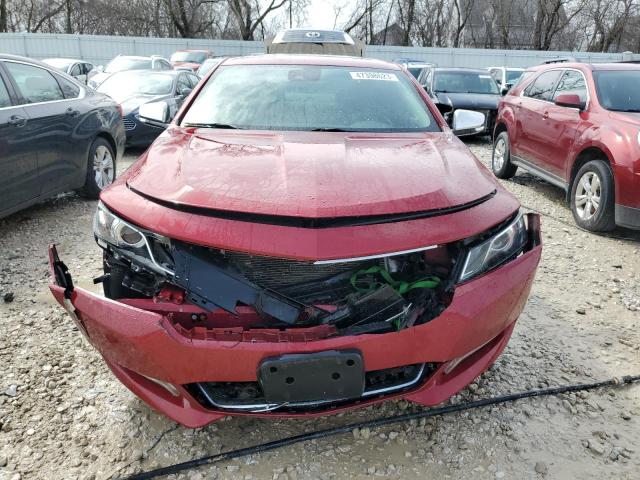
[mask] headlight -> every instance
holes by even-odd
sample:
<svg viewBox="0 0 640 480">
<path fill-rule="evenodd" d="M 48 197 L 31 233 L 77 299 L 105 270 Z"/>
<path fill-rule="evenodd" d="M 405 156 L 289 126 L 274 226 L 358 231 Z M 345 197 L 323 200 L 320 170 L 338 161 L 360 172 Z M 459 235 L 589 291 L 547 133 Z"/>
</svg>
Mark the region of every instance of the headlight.
<svg viewBox="0 0 640 480">
<path fill-rule="evenodd" d="M 140 230 L 111 213 L 100 201 L 94 219 L 94 233 L 98 239 L 115 246 L 134 249 L 142 248 L 146 246 L 145 236 Z"/>
<path fill-rule="evenodd" d="M 523 215 L 519 214 L 508 226 L 489 239 L 478 245 L 472 247 L 467 253 L 462 271 L 459 278 L 460 283 L 494 268 L 522 252 L 527 243 L 527 231 Z"/>
<path fill-rule="evenodd" d="M 159 244 L 170 245 L 169 239 L 150 232 L 146 232 L 118 217 L 107 209 L 103 203 L 99 201 L 93 224 L 94 232 L 97 242 L 102 248 L 115 247 L 119 254 L 163 273 L 173 273 L 167 266 L 167 261 L 158 262 L 154 256 L 153 246 Z"/>
</svg>

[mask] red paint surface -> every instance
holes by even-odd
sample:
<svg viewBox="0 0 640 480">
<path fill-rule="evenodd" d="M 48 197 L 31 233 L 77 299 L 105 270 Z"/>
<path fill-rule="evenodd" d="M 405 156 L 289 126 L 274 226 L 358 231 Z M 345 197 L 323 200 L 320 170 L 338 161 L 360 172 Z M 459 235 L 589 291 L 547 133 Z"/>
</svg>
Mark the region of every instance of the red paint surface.
<svg viewBox="0 0 640 480">
<path fill-rule="evenodd" d="M 165 314 L 151 312 L 98 296 L 80 288 L 75 288 L 71 299 L 82 327 L 87 332 L 91 342 L 100 352 L 120 379 L 133 391 L 165 414 L 188 426 L 199 426 L 214 420 L 222 414 L 203 410 L 184 390 L 178 406 L 167 405 L 177 400 L 165 390 L 140 376 L 127 374 L 126 369 L 178 385 L 202 381 L 252 381 L 257 379 L 257 367 L 264 358 L 289 353 L 307 353 L 336 349 L 357 349 L 362 353 L 366 371 L 424 362 L 446 362 L 469 354 L 512 328 L 527 299 L 542 249 L 538 246 L 503 267 L 458 287 L 450 305 L 439 317 L 423 325 L 388 334 L 348 336 L 309 341 L 224 341 L 192 339 L 179 334 Z M 463 387 L 490 365 L 506 343 L 506 339 L 489 354 L 482 355 L 464 368 L 464 376 L 450 374 L 446 383 L 440 376 L 440 383 L 429 381 L 417 390 L 404 394 L 408 399 L 427 404 L 439 403 Z M 63 289 L 52 283 L 50 287 L 56 299 L 62 304 Z M 173 305 L 175 312 L 187 306 Z"/>
</svg>

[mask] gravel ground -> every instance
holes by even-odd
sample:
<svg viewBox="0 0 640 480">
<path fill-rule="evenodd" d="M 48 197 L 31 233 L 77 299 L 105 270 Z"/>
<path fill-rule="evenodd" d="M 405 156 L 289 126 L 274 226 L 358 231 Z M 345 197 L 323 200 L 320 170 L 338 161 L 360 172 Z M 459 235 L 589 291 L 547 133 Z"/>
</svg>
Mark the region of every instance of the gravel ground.
<svg viewBox="0 0 640 480">
<path fill-rule="evenodd" d="M 403 401 L 386 403 L 350 413 L 310 420 L 226 419 L 201 430 L 183 429 L 148 408 L 117 381 L 48 292 L 47 244 L 55 242 L 79 285 L 98 290 L 90 280 L 101 273 L 100 251 L 92 239 L 91 222 L 96 203 L 68 194 L 0 220 L 0 304 L 0 479 L 106 479 L 294 434 L 420 409 Z M 640 478 L 640 387 L 633 387 L 535 399 L 389 427 L 316 441 L 175 476 L 184 479 L 221 478 L 238 479 L 445 478 L 487 479 L 500 478 Z M 640 284 L 639 233 L 620 230 L 604 237 L 577 230 L 561 191 L 522 172 L 504 185 L 519 197 L 524 207 L 543 213 L 544 254 L 531 296 L 507 349 L 492 368 L 452 401 L 458 402 L 527 389 L 640 373 Z M 477 140 L 468 144 L 483 162 L 488 163 L 491 149 L 486 141 Z M 120 168 L 128 166 L 140 152 L 129 152 Z"/>
</svg>

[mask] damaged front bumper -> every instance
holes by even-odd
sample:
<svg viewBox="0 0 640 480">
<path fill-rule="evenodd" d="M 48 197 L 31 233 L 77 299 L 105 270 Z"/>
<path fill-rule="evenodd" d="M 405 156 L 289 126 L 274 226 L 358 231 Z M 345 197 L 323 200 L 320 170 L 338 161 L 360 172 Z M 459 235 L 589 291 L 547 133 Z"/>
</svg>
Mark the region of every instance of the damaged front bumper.
<svg viewBox="0 0 640 480">
<path fill-rule="evenodd" d="M 227 415 L 319 415 L 399 397 L 425 405 L 439 404 L 464 387 L 492 364 L 504 348 L 527 299 L 541 252 L 538 216 L 531 216 L 529 222 L 530 248 L 520 256 L 489 272 L 457 286 L 446 308 L 436 317 L 424 323 L 390 332 L 335 335 L 335 327 L 328 324 L 255 328 L 256 308 L 238 306 L 233 327 L 212 327 L 216 319 L 230 317 L 230 313 L 221 309 L 210 311 L 194 303 L 162 301 L 149 298 L 110 300 L 74 286 L 70 275 L 53 246 L 49 252 L 52 275 L 51 290 L 57 301 L 67 309 L 80 329 L 103 357 L 116 376 L 132 391 L 155 409 L 187 427 L 200 427 Z M 189 318 L 207 317 L 208 323 L 189 326 Z"/>
</svg>

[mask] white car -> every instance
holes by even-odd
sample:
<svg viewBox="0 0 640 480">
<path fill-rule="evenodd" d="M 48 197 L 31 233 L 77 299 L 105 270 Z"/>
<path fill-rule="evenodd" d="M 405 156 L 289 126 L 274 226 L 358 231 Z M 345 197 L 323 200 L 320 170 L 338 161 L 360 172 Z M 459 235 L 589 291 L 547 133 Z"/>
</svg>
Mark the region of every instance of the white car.
<svg viewBox="0 0 640 480">
<path fill-rule="evenodd" d="M 162 57 L 158 56 L 132 56 L 118 55 L 105 66 L 107 67 L 97 66 L 88 76 L 88 85 L 95 89 L 112 74 L 116 72 L 128 70 L 172 70 L 173 68 L 169 61 Z"/>
<path fill-rule="evenodd" d="M 65 58 L 49 58 L 43 60 L 43 62 L 73 77 L 77 80 L 85 84 L 87 83 L 87 77 L 89 72 L 94 69 L 94 64 L 81 60 Z"/>
</svg>

